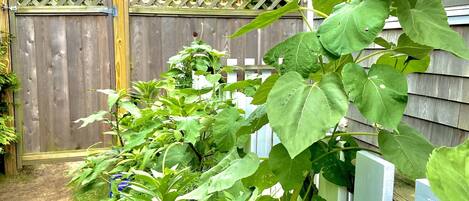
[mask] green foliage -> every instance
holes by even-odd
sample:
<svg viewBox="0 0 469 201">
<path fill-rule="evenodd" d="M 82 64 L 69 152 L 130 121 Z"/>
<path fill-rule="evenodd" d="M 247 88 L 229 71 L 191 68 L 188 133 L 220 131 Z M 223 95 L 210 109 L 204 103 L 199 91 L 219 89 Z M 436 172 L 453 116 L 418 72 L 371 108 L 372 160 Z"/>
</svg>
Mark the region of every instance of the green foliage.
<svg viewBox="0 0 469 201">
<path fill-rule="evenodd" d="M 344 68 L 342 72 L 344 85 L 350 99 L 367 119 L 375 123 L 378 123 L 388 128 L 396 128 L 402 118 L 407 102 L 407 80 L 403 75 L 391 67 L 386 65 L 376 64 L 372 65 L 368 75 L 365 71 L 364 68 L 357 64 L 349 63 Z"/>
<path fill-rule="evenodd" d="M 425 178 L 425 168 L 428 158 L 434 147 L 425 137 L 416 130 L 404 123 L 400 123 L 397 129 L 393 132 L 382 130 L 379 134 L 378 140 L 381 152 L 385 159 L 395 164 L 400 172 L 412 179 Z"/>
<path fill-rule="evenodd" d="M 266 64 L 274 66 L 277 70 L 283 74 L 290 71 L 294 71 L 300 73 L 304 78 L 308 77 L 310 73 L 317 72 L 320 68 L 320 58 L 322 54 L 323 50 L 320 44 L 319 40 L 314 32 L 303 32 L 293 36 L 278 44 L 267 52 L 264 56 L 264 60 Z M 283 58 L 282 63 L 278 63 L 280 58 Z"/>
<path fill-rule="evenodd" d="M 443 201 L 464 200 L 469 197 L 469 175 L 467 171 L 469 168 L 469 140 L 467 140 L 462 144 L 454 148 L 446 147 L 441 147 L 434 150 L 430 156 L 427 166 L 427 170 L 426 174 L 430 183 L 431 189 L 439 199 Z"/>
<path fill-rule="evenodd" d="M 290 72 L 280 77 L 274 86 L 268 97 L 267 104 L 267 112 L 271 126 L 275 130 L 292 159 L 315 142 L 325 137 L 326 131 L 335 125 L 346 114 L 348 107 L 348 101 L 339 76 L 335 73 L 325 75 L 320 82 L 312 85 L 307 84 L 300 74 L 294 72 Z"/>
<path fill-rule="evenodd" d="M 10 99 L 6 94 L 11 93 L 19 88 L 19 82 L 15 74 L 8 71 L 8 65 L 10 58 L 8 58 L 8 49 L 10 44 L 11 36 L 4 33 L 0 31 L 0 154 L 3 154 L 4 152 L 3 146 L 11 144 L 17 140 L 15 129 L 13 126 L 13 117 L 9 116 L 9 107 L 12 107 L 11 97 L 10 95 Z"/>
<path fill-rule="evenodd" d="M 390 0 L 353 0 L 349 2 L 340 4 L 335 7 L 331 16 L 325 19 L 325 20 L 318 29 L 318 35 L 322 45 L 326 49 L 337 56 L 344 55 L 361 50 L 373 42 L 384 26 L 384 20 L 388 18 L 389 14 Z"/>
</svg>

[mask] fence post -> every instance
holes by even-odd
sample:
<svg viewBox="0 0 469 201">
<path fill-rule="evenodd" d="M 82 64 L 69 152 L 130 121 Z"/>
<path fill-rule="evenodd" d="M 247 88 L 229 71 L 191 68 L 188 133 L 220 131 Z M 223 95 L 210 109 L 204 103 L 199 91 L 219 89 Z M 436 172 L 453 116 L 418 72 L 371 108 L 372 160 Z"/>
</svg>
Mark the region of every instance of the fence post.
<svg viewBox="0 0 469 201">
<path fill-rule="evenodd" d="M 129 47 L 129 34 L 130 36 L 129 27 L 129 0 L 112 0 L 114 9 L 116 10 L 113 22 L 114 30 L 114 46 L 115 64 L 116 86 L 116 90 L 127 89 L 129 88 L 130 74 L 130 67 L 129 63 L 130 58 Z"/>
<path fill-rule="evenodd" d="M 6 152 L 4 160 L 5 166 L 5 175 L 16 175 L 18 171 L 17 156 L 17 143 L 13 143 L 5 147 L 5 152 Z M 10 9 L 9 9 L 12 5 L 16 5 L 16 1 L 12 1 L 2 0 L 1 4 L 0 17 L 0 30 L 6 34 L 10 34 Z M 7 101 L 8 113 L 7 115 L 14 117 L 13 98 L 13 92 L 7 92 L 6 97 Z M 6 69 L 6 73 L 10 73 L 12 71 L 11 60 L 12 57 L 10 45 L 7 48 L 6 54 L 4 59 L 7 61 Z M 14 126 L 14 122 L 9 122 L 10 126 Z"/>
</svg>

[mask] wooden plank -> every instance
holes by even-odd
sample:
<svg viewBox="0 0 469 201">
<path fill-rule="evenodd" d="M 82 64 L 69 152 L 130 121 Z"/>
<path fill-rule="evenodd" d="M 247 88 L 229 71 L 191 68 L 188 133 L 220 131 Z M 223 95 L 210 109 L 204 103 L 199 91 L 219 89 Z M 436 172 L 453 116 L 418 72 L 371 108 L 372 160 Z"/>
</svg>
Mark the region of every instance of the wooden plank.
<svg viewBox="0 0 469 201">
<path fill-rule="evenodd" d="M 384 160 L 377 156 L 365 151 L 359 151 L 357 153 L 355 173 L 354 194 L 354 200 L 361 201 L 366 201 L 370 200 L 377 201 L 393 201 L 393 193 L 394 177 L 395 169 L 393 164 L 389 162 Z"/>
<path fill-rule="evenodd" d="M 152 17 L 154 18 L 147 18 L 147 21 L 150 21 L 149 26 L 148 24 L 150 33 L 149 32 L 147 40 L 149 44 L 149 52 L 146 54 L 150 54 L 148 63 L 149 62 L 148 66 L 150 69 L 149 68 L 150 79 L 159 79 L 160 75 L 165 71 L 166 61 L 162 61 L 162 54 L 165 50 L 163 48 L 161 40 L 162 39 L 161 28 L 161 18 L 157 17 Z"/>
<path fill-rule="evenodd" d="M 52 88 L 52 101 L 50 103 L 51 108 L 50 112 L 53 123 L 52 134 L 53 138 L 52 142 L 54 147 L 58 149 L 73 149 L 73 142 L 70 130 L 70 116 L 68 84 L 67 48 L 66 43 L 67 39 L 66 37 L 65 16 L 49 18 L 47 26 L 49 31 L 49 36 L 51 39 L 48 47 L 51 49 L 51 55 L 50 72 L 52 75 L 52 85 L 48 85 Z"/>
<path fill-rule="evenodd" d="M 67 51 L 68 78 L 69 83 L 68 88 L 69 92 L 70 100 L 69 104 L 70 116 L 70 120 L 73 121 L 86 116 L 85 98 L 86 88 L 84 85 L 84 81 L 85 77 L 83 70 L 86 66 L 83 63 L 82 55 L 84 50 L 83 48 L 82 35 L 83 37 L 82 28 L 82 21 L 80 17 L 75 16 L 67 18 L 66 27 L 66 37 L 70 40 L 67 40 Z M 81 139 L 86 138 L 87 129 L 78 129 L 79 125 L 80 124 L 71 122 L 70 126 L 72 138 L 75 143 L 76 147 L 82 147 Z M 79 107 L 80 109 L 76 109 Z"/>
<path fill-rule="evenodd" d="M 22 115 L 24 118 L 22 126 L 21 124 L 24 139 L 23 144 L 25 152 L 40 152 L 40 138 L 39 119 L 38 92 L 37 88 L 38 82 L 37 78 L 36 53 L 36 46 L 34 27 L 34 20 L 30 17 L 18 17 L 18 31 L 19 35 L 17 37 L 19 52 L 18 58 L 21 58 L 15 66 L 17 69 L 15 71 L 21 81 L 22 89 L 17 95 L 22 97 L 21 101 L 16 104 L 23 105 L 23 109 L 18 108 L 16 113 L 23 113 Z"/>
<path fill-rule="evenodd" d="M 111 49 L 112 49 L 112 28 L 110 28 L 113 22 L 108 19 L 110 17 L 99 16 L 97 20 L 97 27 L 98 43 L 97 47 L 98 57 L 98 68 L 97 66 L 99 77 L 99 84 L 97 88 L 104 89 L 113 89 L 115 86 L 113 78 L 112 64 L 113 62 L 111 58 L 113 57 Z M 99 147 L 108 147 L 112 145 L 112 136 L 108 135 L 103 135 L 104 131 L 110 130 L 110 126 L 103 124 L 99 124 L 99 129 L 94 135 L 104 143 Z M 98 110 L 107 110 L 107 96 L 98 92 L 93 94 L 98 97 Z"/>
<path fill-rule="evenodd" d="M 459 120 L 458 127 L 463 129 L 465 130 L 469 130 L 469 104 L 461 104 L 461 107 L 459 113 Z"/>
<path fill-rule="evenodd" d="M 426 179 L 418 179 L 416 180 L 415 191 L 415 201 L 439 201 L 439 199 L 435 196 L 431 190 L 431 188 L 428 180 Z"/>
<path fill-rule="evenodd" d="M 148 80 L 147 75 L 148 77 L 148 67 L 149 69 L 148 62 L 149 47 L 148 35 L 150 31 L 149 25 L 146 19 L 147 17 L 136 16 L 130 18 L 130 52 L 131 80 L 133 81 L 144 80 Z"/>
<path fill-rule="evenodd" d="M 413 94 L 417 94 L 427 96 L 453 101 L 464 103 L 469 103 L 469 98 L 464 98 L 465 94 L 464 87 L 465 82 L 469 84 L 469 78 L 449 76 L 430 74 L 419 73 L 417 74 L 410 74 L 408 77 L 408 92 Z"/>
<path fill-rule="evenodd" d="M 116 86 L 117 90 L 129 88 L 130 74 L 130 70 L 129 63 L 130 59 L 129 48 L 129 8 L 128 1 L 124 0 L 113 0 L 113 4 L 117 9 L 117 16 L 114 17 L 114 40 L 115 62 Z"/>
<path fill-rule="evenodd" d="M 24 165 L 32 165 L 48 163 L 57 163 L 77 161 L 81 161 L 89 155 L 92 154 L 102 153 L 111 150 L 108 148 L 94 148 L 96 149 L 80 150 L 55 151 L 48 152 L 34 153 L 29 153 L 22 156 L 22 160 L 24 161 Z"/>
<path fill-rule="evenodd" d="M 37 78 L 38 82 L 37 89 L 42 95 L 38 95 L 37 100 L 39 108 L 40 142 L 40 151 L 44 151 L 53 150 L 53 144 L 50 143 L 54 141 L 52 134 L 53 124 L 51 119 L 52 115 L 48 114 L 51 109 L 49 102 L 52 102 L 53 93 L 52 92 L 52 82 L 53 78 L 52 75 L 52 71 L 50 68 L 50 61 L 51 55 L 49 47 L 49 43 L 50 39 L 47 25 L 48 17 L 35 17 L 34 20 L 34 31 L 36 39 L 36 50 L 42 50 L 36 52 Z"/>
</svg>

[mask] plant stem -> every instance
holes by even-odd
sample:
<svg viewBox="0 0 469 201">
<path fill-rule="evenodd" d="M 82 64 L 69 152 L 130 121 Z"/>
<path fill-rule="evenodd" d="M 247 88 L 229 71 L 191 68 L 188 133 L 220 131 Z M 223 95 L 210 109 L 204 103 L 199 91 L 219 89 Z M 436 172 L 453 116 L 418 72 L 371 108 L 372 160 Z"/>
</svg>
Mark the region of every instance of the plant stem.
<svg viewBox="0 0 469 201">
<path fill-rule="evenodd" d="M 365 56 L 356 60 L 355 63 L 359 63 L 368 59 L 377 55 L 382 54 L 393 51 L 391 50 L 380 50 Z"/>
<path fill-rule="evenodd" d="M 310 23 L 308 21 L 306 17 L 302 11 L 301 9 L 299 12 L 301 15 L 303 19 L 303 20 L 306 24 L 308 28 L 312 33 L 314 30 Z"/>
<path fill-rule="evenodd" d="M 304 7 L 300 7 L 300 10 L 307 10 L 312 11 L 320 16 L 326 18 L 330 16 L 318 10 Z"/>
<path fill-rule="evenodd" d="M 331 154 L 342 151 L 351 150 L 364 150 L 368 151 L 381 155 L 381 153 L 374 150 L 368 148 L 358 147 L 347 147 L 345 148 L 335 149 L 331 151 L 320 156 L 314 160 L 313 159 L 312 163 L 316 163 L 318 161 Z"/>
</svg>

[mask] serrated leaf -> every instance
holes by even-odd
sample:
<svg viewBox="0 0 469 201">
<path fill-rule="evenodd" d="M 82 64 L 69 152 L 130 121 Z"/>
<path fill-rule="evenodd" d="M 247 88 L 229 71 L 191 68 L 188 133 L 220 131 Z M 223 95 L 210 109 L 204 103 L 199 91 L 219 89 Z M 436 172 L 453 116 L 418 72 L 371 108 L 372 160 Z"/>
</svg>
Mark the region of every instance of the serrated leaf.
<svg viewBox="0 0 469 201">
<path fill-rule="evenodd" d="M 240 114 L 236 108 L 229 107 L 223 110 L 215 116 L 215 120 L 213 123 L 213 137 L 215 142 L 218 146 L 219 149 L 223 151 L 227 151 L 231 150 L 236 143 L 237 138 L 236 134 L 242 124 L 242 118 Z"/>
<path fill-rule="evenodd" d="M 380 124 L 388 128 L 396 128 L 402 118 L 407 102 L 407 80 L 403 75 L 390 66 L 379 64 L 373 65 L 368 73 L 368 75 L 360 65 L 353 63 L 349 63 L 344 68 L 342 74 L 344 86 L 351 101 L 356 105 L 359 110 L 366 118 L 372 122 Z"/>
<path fill-rule="evenodd" d="M 425 72 L 427 69 L 430 63 L 430 56 L 425 57 L 421 60 L 403 55 L 395 55 L 391 53 L 389 53 L 382 55 L 376 62 L 376 64 L 383 64 L 391 66 L 398 71 L 404 73 L 404 74 L 408 74 L 416 72 Z"/>
<path fill-rule="evenodd" d="M 272 11 L 267 11 L 262 13 L 249 23 L 245 25 L 238 30 L 233 34 L 229 37 L 231 38 L 235 38 L 254 30 L 263 28 L 271 24 L 276 21 L 281 17 L 289 13 L 297 11 L 299 9 L 298 0 L 293 0 L 288 3 L 282 7 L 274 10 Z"/>
<path fill-rule="evenodd" d="M 324 76 L 321 81 L 312 85 L 307 84 L 300 74 L 293 72 L 289 72 L 278 79 L 268 97 L 267 104 L 267 111 L 270 124 L 277 134 L 289 153 L 292 159 L 312 144 L 324 137 L 327 130 L 335 125 L 346 113 L 348 109 L 348 101 L 343 89 L 342 83 L 337 74 L 331 73 Z"/>
<path fill-rule="evenodd" d="M 309 150 L 307 150 L 298 155 L 294 159 L 290 158 L 289 152 L 287 150 L 282 144 L 276 144 L 272 149 L 269 155 L 269 164 L 270 168 L 274 175 L 278 178 L 280 183 L 282 186 L 284 191 L 288 191 L 296 187 L 303 182 L 307 173 L 311 167 L 311 163 L 310 160 L 311 156 Z"/>
<path fill-rule="evenodd" d="M 389 15 L 390 0 L 351 0 L 353 1 L 340 4 L 335 7 L 333 12 L 320 26 L 318 30 L 319 39 L 324 48 L 335 55 L 345 55 L 363 49 L 372 43 L 383 28 L 386 20 Z"/>
<path fill-rule="evenodd" d="M 469 198 L 469 140 L 466 140 L 464 143 L 455 147 L 441 147 L 434 150 L 430 156 L 427 166 L 427 176 L 432 190 L 441 201 L 445 201 L 464 200 Z"/>
<path fill-rule="evenodd" d="M 409 37 L 411 39 L 417 43 L 435 48 L 436 49 L 442 49 L 450 52 L 459 57 L 469 60 L 469 49 L 466 44 L 467 44 L 459 34 L 451 29 L 448 23 L 448 19 L 441 0 L 415 0 L 411 1 L 407 0 L 395 0 L 395 5 L 397 8 L 397 16 L 404 31 Z"/>
<path fill-rule="evenodd" d="M 260 86 L 256 93 L 253 97 L 251 104 L 258 105 L 264 104 L 266 101 L 269 93 L 276 82 L 278 80 L 279 76 L 278 74 L 274 74 L 270 76 L 260 85 Z"/>
<path fill-rule="evenodd" d="M 176 125 L 178 130 L 184 131 L 184 141 L 193 144 L 194 146 L 200 136 L 200 132 L 203 127 L 198 121 L 197 119 L 193 118 L 185 118 L 180 120 L 176 123 Z"/>
<path fill-rule="evenodd" d="M 301 32 L 283 41 L 275 46 L 271 49 L 265 54 L 263 59 L 266 64 L 274 66 L 281 74 L 284 74 L 291 71 L 295 71 L 302 75 L 306 79 L 310 73 L 314 73 L 320 69 L 320 63 L 319 58 L 322 54 L 322 47 L 317 36 L 315 32 Z M 283 58 L 283 62 L 279 64 L 279 58 Z"/>
<path fill-rule="evenodd" d="M 385 130 L 380 131 L 378 139 L 380 150 L 384 158 L 394 164 L 399 171 L 411 179 L 425 178 L 425 169 L 428 158 L 434 147 L 421 133 L 404 123 L 400 123 L 398 127 L 393 133 Z"/>
</svg>

